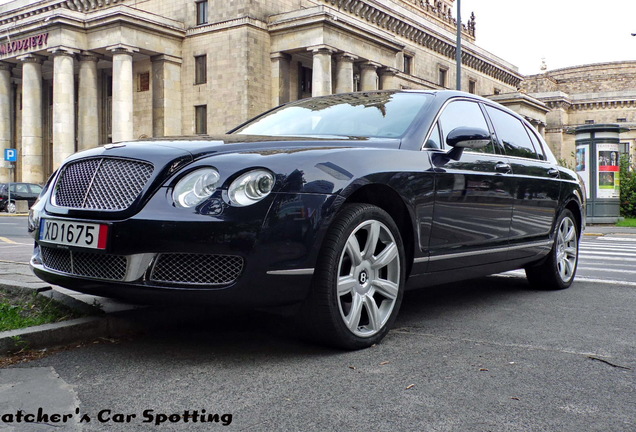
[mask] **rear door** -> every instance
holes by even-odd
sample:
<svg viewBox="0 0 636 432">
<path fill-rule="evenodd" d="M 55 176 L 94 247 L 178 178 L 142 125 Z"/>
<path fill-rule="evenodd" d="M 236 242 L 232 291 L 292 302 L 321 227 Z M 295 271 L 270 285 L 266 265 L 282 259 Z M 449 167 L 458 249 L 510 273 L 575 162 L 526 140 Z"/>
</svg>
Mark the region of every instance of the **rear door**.
<svg viewBox="0 0 636 432">
<path fill-rule="evenodd" d="M 465 149 L 459 161 L 451 160 L 441 166 L 436 167 L 436 182 L 433 221 L 429 242 L 430 259 L 428 271 L 439 271 L 485 264 L 506 259 L 506 247 L 509 241 L 513 199 L 512 192 L 513 187 L 512 178 L 509 173 L 510 167 L 497 142 L 493 139 L 486 148 L 475 150 Z M 444 145 L 444 150 L 448 150 L 445 144 L 447 135 L 454 129 L 461 126 L 491 130 L 485 117 L 480 103 L 469 99 L 457 99 L 450 102 L 443 108 L 432 134 L 439 132 L 440 145 Z"/>
<path fill-rule="evenodd" d="M 511 229 L 511 245 L 526 243 L 529 247 L 533 241 L 540 245 L 541 241 L 545 242 L 549 237 L 556 214 L 560 190 L 559 171 L 554 163 L 547 161 L 535 131 L 518 118 L 505 111 L 493 106 L 486 106 L 486 112 L 492 123 L 498 140 L 506 152 L 514 180 L 513 211 Z M 511 258 L 517 258 L 534 253 L 533 248 L 513 248 L 515 256 Z"/>
</svg>

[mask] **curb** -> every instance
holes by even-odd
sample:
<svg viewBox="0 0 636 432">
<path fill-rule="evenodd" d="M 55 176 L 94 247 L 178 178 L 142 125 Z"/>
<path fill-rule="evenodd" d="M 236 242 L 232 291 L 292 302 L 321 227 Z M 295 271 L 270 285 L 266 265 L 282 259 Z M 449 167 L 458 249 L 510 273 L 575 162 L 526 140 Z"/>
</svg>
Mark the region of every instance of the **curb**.
<svg viewBox="0 0 636 432">
<path fill-rule="evenodd" d="M 85 317 L 62 322 L 43 325 L 21 329 L 0 332 L 0 355 L 10 355 L 24 348 L 33 349 L 49 348 L 77 343 L 101 337 L 110 338 L 117 337 L 124 333 L 134 331 L 142 328 L 138 324 L 121 316 L 107 316 L 103 317 Z"/>
<path fill-rule="evenodd" d="M 14 292 L 35 292 L 39 295 L 51 298 L 79 312 L 94 315 L 60 322 L 0 332 L 0 356 L 5 356 L 13 354 L 23 349 L 43 349 L 83 342 L 101 337 L 106 338 L 114 338 L 130 332 L 139 331 L 148 327 L 143 324 L 143 315 L 138 308 L 119 312 L 105 313 L 97 307 L 88 304 L 55 290 L 49 285 L 42 283 L 27 283 L 0 279 L 0 288 Z"/>
</svg>

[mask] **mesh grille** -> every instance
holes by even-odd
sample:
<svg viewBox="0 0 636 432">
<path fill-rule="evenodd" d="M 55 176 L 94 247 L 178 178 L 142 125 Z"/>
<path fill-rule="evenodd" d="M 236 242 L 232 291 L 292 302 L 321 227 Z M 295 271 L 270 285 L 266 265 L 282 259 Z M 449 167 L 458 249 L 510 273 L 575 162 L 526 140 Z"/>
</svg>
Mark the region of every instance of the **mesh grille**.
<svg viewBox="0 0 636 432">
<path fill-rule="evenodd" d="M 241 256 L 223 255 L 183 254 L 160 254 L 149 278 L 153 281 L 161 282 L 220 285 L 229 284 L 235 281 L 240 275 L 243 269 L 244 261 Z"/>
<path fill-rule="evenodd" d="M 60 249 L 44 247 L 41 247 L 42 259 L 45 267 L 62 272 L 72 274 L 71 259 L 69 250 Z"/>
<path fill-rule="evenodd" d="M 104 158 L 102 159 L 87 159 L 71 163 L 65 167 L 56 185 L 54 199 L 56 205 L 71 208 L 98 210 L 122 210 L 128 208 L 137 197 L 149 179 L 153 171 L 152 164 L 144 162 L 119 159 Z"/>
<path fill-rule="evenodd" d="M 124 279 L 126 272 L 127 264 L 127 260 L 125 256 L 115 255 L 108 255 L 83 252 L 77 252 L 61 249 L 45 247 L 41 247 L 42 257 L 44 266 L 49 269 L 69 274 L 94 278 L 120 281 Z"/>
</svg>

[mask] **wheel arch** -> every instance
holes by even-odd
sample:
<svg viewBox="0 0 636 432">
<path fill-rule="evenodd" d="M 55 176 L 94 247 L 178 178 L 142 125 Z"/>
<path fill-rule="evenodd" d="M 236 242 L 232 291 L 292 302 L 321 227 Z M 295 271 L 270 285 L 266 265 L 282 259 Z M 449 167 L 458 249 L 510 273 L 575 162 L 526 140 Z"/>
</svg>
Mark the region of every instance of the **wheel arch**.
<svg viewBox="0 0 636 432">
<path fill-rule="evenodd" d="M 388 186 L 380 184 L 369 184 L 359 188 L 346 199 L 345 203 L 363 203 L 375 205 L 388 213 L 397 225 L 403 242 L 406 261 L 406 278 L 410 273 L 413 262 L 415 242 L 414 237 L 414 230 L 412 217 L 406 204 L 398 192 Z"/>
<path fill-rule="evenodd" d="M 571 211 L 575 218 L 576 225 L 579 238 L 582 236 L 584 219 L 582 211 L 584 211 L 580 203 L 575 199 L 570 199 L 563 208 Z"/>
</svg>

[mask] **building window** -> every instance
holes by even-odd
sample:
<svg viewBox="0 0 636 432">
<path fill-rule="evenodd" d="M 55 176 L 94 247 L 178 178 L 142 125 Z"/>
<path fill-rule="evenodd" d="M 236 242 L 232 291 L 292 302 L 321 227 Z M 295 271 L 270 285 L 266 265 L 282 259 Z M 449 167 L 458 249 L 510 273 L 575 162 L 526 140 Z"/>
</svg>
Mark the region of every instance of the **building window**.
<svg viewBox="0 0 636 432">
<path fill-rule="evenodd" d="M 593 124 L 596 122 L 593 120 L 585 120 L 585 124 Z"/>
<path fill-rule="evenodd" d="M 630 143 L 628 142 L 622 142 L 624 143 L 619 143 L 619 153 L 621 158 L 626 158 L 628 163 L 628 166 L 631 166 L 630 155 Z"/>
<path fill-rule="evenodd" d="M 300 83 L 299 87 L 301 92 L 300 97 L 307 97 L 304 95 L 311 95 L 312 91 L 312 87 L 313 73 L 312 69 L 301 66 L 299 75 Z"/>
<path fill-rule="evenodd" d="M 438 84 L 442 87 L 446 87 L 447 85 L 447 81 L 448 69 L 444 68 L 439 68 L 438 71 Z"/>
<path fill-rule="evenodd" d="M 471 79 L 470 81 L 469 79 L 469 93 L 474 94 L 476 94 L 476 85 L 477 85 L 476 81 Z"/>
<path fill-rule="evenodd" d="M 206 0 L 202 0 L 204 1 L 198 1 L 194 4 L 196 4 L 196 25 L 200 25 L 205 24 L 208 22 L 208 1 Z"/>
<path fill-rule="evenodd" d="M 200 56 L 195 56 L 195 80 L 194 84 L 203 84 L 207 82 L 207 55 L 202 55 Z"/>
<path fill-rule="evenodd" d="M 496 95 L 497 95 L 501 94 L 501 90 L 497 88 L 494 88 L 493 90 L 493 94 Z"/>
<path fill-rule="evenodd" d="M 151 90 L 150 89 L 150 73 L 148 72 L 145 72 L 137 74 L 137 92 L 142 92 Z"/>
<path fill-rule="evenodd" d="M 199 106 L 195 106 L 195 133 L 198 135 L 203 135 L 207 134 L 207 105 L 201 105 Z"/>
<path fill-rule="evenodd" d="M 627 122 L 627 118 L 617 118 L 617 122 L 622 123 Z"/>
<path fill-rule="evenodd" d="M 412 75 L 412 71 L 413 57 L 405 54 L 404 57 L 403 68 L 403 72 L 407 74 Z"/>
</svg>

